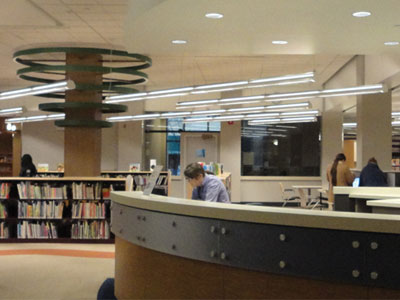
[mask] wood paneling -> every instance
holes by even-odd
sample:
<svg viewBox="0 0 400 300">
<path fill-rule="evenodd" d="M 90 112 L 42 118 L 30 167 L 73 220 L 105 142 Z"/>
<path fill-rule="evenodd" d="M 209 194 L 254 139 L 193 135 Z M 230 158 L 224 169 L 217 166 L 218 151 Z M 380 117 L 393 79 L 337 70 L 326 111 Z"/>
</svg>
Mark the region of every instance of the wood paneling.
<svg viewBox="0 0 400 300">
<path fill-rule="evenodd" d="M 115 294 L 118 299 L 169 299 L 173 298 L 180 299 L 365 299 L 369 298 L 400 299 L 400 290 L 391 290 L 316 280 L 251 271 L 192 260 L 165 254 L 134 245 L 116 236 Z"/>
</svg>

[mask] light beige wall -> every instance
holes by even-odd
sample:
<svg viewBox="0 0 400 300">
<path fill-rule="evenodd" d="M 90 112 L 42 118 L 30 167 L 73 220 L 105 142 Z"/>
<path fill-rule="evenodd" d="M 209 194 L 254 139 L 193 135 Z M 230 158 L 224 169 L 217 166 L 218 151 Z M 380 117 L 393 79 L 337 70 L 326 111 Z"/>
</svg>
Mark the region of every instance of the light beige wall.
<svg viewBox="0 0 400 300">
<path fill-rule="evenodd" d="M 143 170 L 142 154 L 143 136 L 142 121 L 136 121 L 134 122 L 122 122 L 113 125 L 117 127 L 118 136 L 117 140 L 118 148 L 117 146 L 118 152 L 116 155 L 118 160 L 117 169 L 120 170 L 129 170 L 129 163 L 141 163 L 141 169 Z"/>
<path fill-rule="evenodd" d="M 47 121 L 45 122 L 36 122 L 24 123 L 21 130 L 22 140 L 22 155 L 27 153 L 32 156 L 34 164 L 37 166 L 38 163 L 49 163 L 49 170 L 56 170 L 57 164 L 64 162 L 64 130 L 55 126 L 53 121 Z"/>
<path fill-rule="evenodd" d="M 114 126 L 110 128 L 106 128 L 102 129 L 102 147 L 101 166 L 101 170 L 108 171 L 117 170 L 118 162 L 118 127 L 115 123 Z"/>
<path fill-rule="evenodd" d="M 39 163 L 49 163 L 49 170 L 56 170 L 58 163 L 64 163 L 64 129 L 55 126 L 52 121 L 45 122 L 33 122 L 23 124 L 21 133 L 22 135 L 22 154 L 28 153 L 32 155 L 35 165 Z M 112 128 L 102 129 L 102 151 L 101 170 L 117 170 L 118 154 L 118 133 L 116 123 Z"/>
</svg>

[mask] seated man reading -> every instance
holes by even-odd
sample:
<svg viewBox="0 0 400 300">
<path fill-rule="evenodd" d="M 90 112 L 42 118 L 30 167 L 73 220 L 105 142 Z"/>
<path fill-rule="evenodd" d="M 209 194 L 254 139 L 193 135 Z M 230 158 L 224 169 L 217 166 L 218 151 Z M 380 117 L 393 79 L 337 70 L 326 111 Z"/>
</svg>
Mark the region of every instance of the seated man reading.
<svg viewBox="0 0 400 300">
<path fill-rule="evenodd" d="M 196 163 L 190 163 L 186 168 L 184 172 L 185 177 L 193 188 L 192 199 L 197 200 L 201 200 L 213 202 L 219 202 L 230 203 L 229 196 L 223 183 L 219 178 L 213 175 L 206 174 L 203 168 L 200 164 Z"/>
</svg>

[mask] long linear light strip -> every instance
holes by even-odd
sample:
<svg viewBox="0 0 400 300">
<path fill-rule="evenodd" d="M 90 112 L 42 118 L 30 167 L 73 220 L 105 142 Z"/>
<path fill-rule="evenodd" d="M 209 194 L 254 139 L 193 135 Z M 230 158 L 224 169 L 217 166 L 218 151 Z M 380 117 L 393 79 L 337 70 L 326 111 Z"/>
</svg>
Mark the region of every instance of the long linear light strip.
<svg viewBox="0 0 400 300">
<path fill-rule="evenodd" d="M 21 97 L 30 95 L 34 95 L 47 93 L 60 91 L 64 91 L 70 89 L 74 89 L 75 87 L 75 83 L 70 80 L 66 80 L 68 81 L 63 81 L 50 84 L 43 85 L 30 87 L 16 90 L 1 92 L 0 93 L 0 100 L 4 100 L 8 99 Z"/>
<path fill-rule="evenodd" d="M 353 122 L 349 122 L 351 123 L 343 123 L 343 127 L 351 128 L 353 129 L 357 127 L 357 123 Z M 398 126 L 400 125 L 400 121 L 392 121 L 391 124 L 393 126 Z"/>
<path fill-rule="evenodd" d="M 311 97 L 311 98 L 318 97 L 324 97 L 322 98 L 338 96 L 358 95 L 362 94 L 383 93 L 384 91 L 384 87 L 381 83 L 376 85 L 369 85 L 352 87 L 335 89 L 325 90 L 317 90 L 297 92 L 287 93 L 282 93 L 268 94 L 253 96 L 248 96 L 232 98 L 220 99 L 213 99 L 212 102 L 207 102 L 211 100 L 183 101 L 177 102 L 176 106 L 188 106 L 195 105 L 208 104 L 221 105 L 221 103 L 225 103 L 234 104 L 240 102 L 245 102 L 254 100 L 267 99 L 263 101 L 270 102 L 292 100 L 296 100 Z"/>
<path fill-rule="evenodd" d="M 24 107 L 16 107 L 14 108 L 0 109 L 0 115 L 6 115 L 22 113 L 24 109 L 22 108 Z"/>
<path fill-rule="evenodd" d="M 148 97 L 148 96 L 165 94 L 164 97 L 172 97 L 172 94 L 184 92 L 188 93 L 189 92 L 193 94 L 216 92 L 218 92 L 236 89 L 251 88 L 266 86 L 288 84 L 297 84 L 310 82 L 314 82 L 314 72 L 308 72 L 306 73 L 280 76 L 249 80 L 230 82 L 202 85 L 190 87 L 185 87 L 154 91 L 131 94 L 119 95 L 107 97 L 106 96 L 105 103 L 112 103 L 144 100 L 147 99 L 156 99 Z M 255 86 L 253 85 L 259 83 L 271 83 L 267 85 Z M 170 94 L 169 96 L 166 96 L 166 94 Z M 295 80 L 297 79 L 303 79 L 301 80 Z"/>
<path fill-rule="evenodd" d="M 5 120 L 5 123 L 19 123 L 30 122 L 39 121 L 52 120 L 63 119 L 65 118 L 65 114 L 53 114 L 51 115 L 43 115 L 24 117 L 10 118 Z"/>
</svg>

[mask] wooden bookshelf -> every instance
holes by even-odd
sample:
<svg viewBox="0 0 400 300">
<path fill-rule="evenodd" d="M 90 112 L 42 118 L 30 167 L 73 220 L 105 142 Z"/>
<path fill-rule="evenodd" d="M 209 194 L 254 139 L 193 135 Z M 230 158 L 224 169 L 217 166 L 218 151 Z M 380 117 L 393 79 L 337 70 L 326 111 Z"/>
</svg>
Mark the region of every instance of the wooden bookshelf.
<svg viewBox="0 0 400 300">
<path fill-rule="evenodd" d="M 31 178 L 23 177 L 2 177 L 0 181 L 1 192 L 0 196 L 0 242 L 9 242 L 97 242 L 108 243 L 113 242 L 114 238 L 110 231 L 110 190 L 125 190 L 125 178 L 79 177 L 57 177 L 53 178 L 35 177 Z"/>
<path fill-rule="evenodd" d="M 138 191 L 143 190 L 146 183 L 147 178 L 151 175 L 152 171 L 102 171 L 101 174 L 102 178 L 120 178 L 126 179 L 130 174 L 134 180 L 134 185 L 133 190 Z M 153 193 L 165 196 L 170 196 L 171 178 L 171 173 L 168 171 L 162 171 L 158 179 L 158 184 L 154 187 Z M 58 178 L 56 177 L 63 178 L 64 174 L 63 172 L 53 171 L 48 171 L 44 172 L 38 172 L 38 176 L 45 178 L 51 177 Z"/>
</svg>

